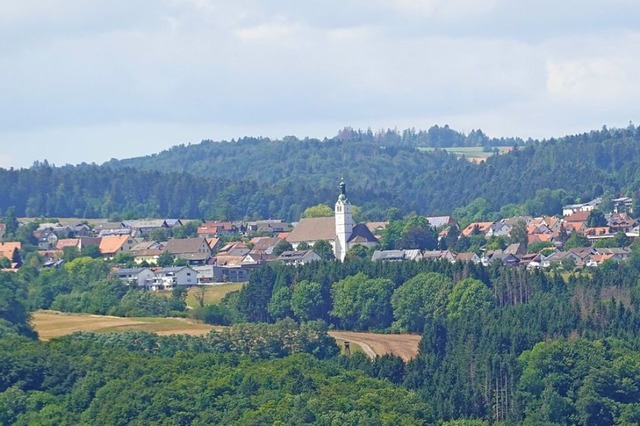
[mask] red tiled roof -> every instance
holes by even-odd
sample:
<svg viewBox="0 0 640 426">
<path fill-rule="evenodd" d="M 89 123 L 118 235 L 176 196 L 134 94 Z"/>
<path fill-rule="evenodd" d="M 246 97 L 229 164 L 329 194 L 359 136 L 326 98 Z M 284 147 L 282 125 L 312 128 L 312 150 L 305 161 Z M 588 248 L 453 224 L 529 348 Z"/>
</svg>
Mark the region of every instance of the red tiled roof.
<svg viewBox="0 0 640 426">
<path fill-rule="evenodd" d="M 101 253 L 107 255 L 116 253 L 126 242 L 130 237 L 129 235 L 118 235 L 116 236 L 107 236 L 102 238 L 99 245 L 99 249 Z"/>
<path fill-rule="evenodd" d="M 62 239 L 58 240 L 56 245 L 56 249 L 61 250 L 66 247 L 78 247 L 80 242 L 80 240 L 76 238 L 70 238 L 68 239 Z"/>
<path fill-rule="evenodd" d="M 16 250 L 20 251 L 22 247 L 20 246 L 22 246 L 21 242 L 0 242 L 0 257 L 5 257 L 9 259 L 12 259 L 14 251 Z"/>
<path fill-rule="evenodd" d="M 466 237 L 470 235 L 474 232 L 474 228 L 477 226 L 479 232 L 482 233 L 486 232 L 489 228 L 495 222 L 476 222 L 469 224 L 461 233 L 461 235 Z"/>
<path fill-rule="evenodd" d="M 564 218 L 565 223 L 568 222 L 585 222 L 587 221 L 590 214 L 590 212 L 588 211 L 578 211 Z"/>
</svg>

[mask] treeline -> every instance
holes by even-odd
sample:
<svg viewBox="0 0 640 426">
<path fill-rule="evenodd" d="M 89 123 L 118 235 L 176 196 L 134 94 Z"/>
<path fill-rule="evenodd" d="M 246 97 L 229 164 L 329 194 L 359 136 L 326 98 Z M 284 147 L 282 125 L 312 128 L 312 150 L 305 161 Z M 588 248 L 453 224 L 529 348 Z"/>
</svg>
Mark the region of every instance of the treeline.
<svg viewBox="0 0 640 426">
<path fill-rule="evenodd" d="M 490 157 L 485 163 L 473 164 L 442 151 L 420 152 L 414 145 L 364 139 L 292 140 L 243 139 L 232 143 L 203 142 L 199 145 L 175 148 L 155 156 L 110 163 L 104 166 L 88 165 L 54 167 L 41 162 L 28 169 L 0 171 L 0 188 L 4 189 L 0 203 L 0 215 L 14 205 L 17 216 L 78 217 L 180 217 L 208 219 L 280 218 L 297 221 L 305 208 L 321 204 L 333 205 L 337 194 L 336 184 L 341 176 L 347 181 L 351 201 L 360 207 L 364 220 L 384 220 L 391 206 L 404 213 L 415 212 L 428 215 L 447 214 L 473 204 L 487 213 L 516 211 L 532 214 L 560 214 L 562 205 L 604 195 L 611 197 L 623 194 L 636 197 L 640 186 L 640 130 L 632 126 L 626 129 L 603 130 L 544 142 L 530 142 L 508 154 Z"/>
</svg>

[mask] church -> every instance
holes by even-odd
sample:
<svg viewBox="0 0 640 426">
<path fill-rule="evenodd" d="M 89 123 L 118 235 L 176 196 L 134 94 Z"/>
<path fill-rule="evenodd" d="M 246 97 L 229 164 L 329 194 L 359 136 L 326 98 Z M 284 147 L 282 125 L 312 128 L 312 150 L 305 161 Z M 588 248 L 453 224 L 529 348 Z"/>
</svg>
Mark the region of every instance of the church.
<svg viewBox="0 0 640 426">
<path fill-rule="evenodd" d="M 346 195 L 346 186 L 343 179 L 339 185 L 340 193 L 334 207 L 334 217 L 302 218 L 287 237 L 287 241 L 291 243 L 294 249 L 300 244 L 304 242 L 311 246 L 318 241 L 328 241 L 332 246 L 336 259 L 343 261 L 349 249 L 355 245 L 362 245 L 366 247 L 375 247 L 379 242 L 365 224 L 355 224 L 352 215 L 352 206 Z"/>
</svg>

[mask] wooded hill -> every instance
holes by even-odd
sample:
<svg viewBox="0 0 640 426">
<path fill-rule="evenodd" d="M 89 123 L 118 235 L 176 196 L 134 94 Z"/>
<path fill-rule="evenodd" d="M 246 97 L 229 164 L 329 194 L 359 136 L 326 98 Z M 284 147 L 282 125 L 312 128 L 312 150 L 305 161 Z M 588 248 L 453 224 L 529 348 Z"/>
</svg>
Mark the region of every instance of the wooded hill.
<svg viewBox="0 0 640 426">
<path fill-rule="evenodd" d="M 631 125 L 625 129 L 608 129 L 543 141 L 491 140 L 479 131 L 465 136 L 446 128 L 439 128 L 440 139 L 427 137 L 432 132 L 390 131 L 377 134 L 347 129 L 334 138 L 322 140 L 287 138 L 279 140 L 245 138 L 234 142 L 203 142 L 196 145 L 178 146 L 156 155 L 95 165 L 54 167 L 44 162 L 22 170 L 0 170 L 0 186 L 3 190 L 0 213 L 15 205 L 17 215 L 44 216 L 106 217 L 116 214 L 126 217 L 182 217 L 214 219 L 277 218 L 297 220 L 304 208 L 322 203 L 333 205 L 339 179 L 343 176 L 348 183 L 351 202 L 361 207 L 364 219 L 384 219 L 388 209 L 394 207 L 405 213 L 413 211 L 427 215 L 448 214 L 481 198 L 484 215 L 517 204 L 520 213 L 538 214 L 561 214 L 561 205 L 606 194 L 635 196 L 640 186 L 640 129 Z M 484 146 L 521 142 L 511 153 L 491 157 L 481 164 L 471 163 L 439 149 L 427 152 L 417 149 L 428 144 L 439 146 L 468 144 L 471 139 Z"/>
</svg>

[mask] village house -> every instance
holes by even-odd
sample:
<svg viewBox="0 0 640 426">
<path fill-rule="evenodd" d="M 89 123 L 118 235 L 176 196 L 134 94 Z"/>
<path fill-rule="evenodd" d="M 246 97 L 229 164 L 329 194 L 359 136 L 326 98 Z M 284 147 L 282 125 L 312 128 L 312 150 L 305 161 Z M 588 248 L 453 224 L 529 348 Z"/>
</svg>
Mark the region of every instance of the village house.
<svg viewBox="0 0 640 426">
<path fill-rule="evenodd" d="M 509 254 L 511 254 L 515 256 L 520 256 L 526 254 L 526 248 L 524 244 L 520 243 L 511 243 L 506 249 L 505 247 L 504 253 Z"/>
<path fill-rule="evenodd" d="M 537 243 L 554 243 L 557 236 L 556 232 L 555 234 L 528 234 L 527 237 L 527 242 L 528 244 Z"/>
<path fill-rule="evenodd" d="M 598 267 L 604 262 L 608 260 L 612 261 L 617 262 L 621 260 L 619 257 L 614 254 L 608 253 L 610 254 L 601 254 L 595 253 L 597 254 L 590 255 L 588 259 L 585 262 L 585 266 L 590 267 Z"/>
<path fill-rule="evenodd" d="M 546 227 L 549 231 L 553 232 L 558 231 L 562 223 L 562 219 L 552 216 L 544 216 L 540 217 L 532 218 L 529 222 L 527 226 L 542 226 Z M 535 232 L 538 233 L 545 233 L 540 231 Z"/>
<path fill-rule="evenodd" d="M 501 262 L 503 266 L 512 267 L 518 266 L 521 262 L 520 258 L 514 254 L 505 251 L 500 254 L 494 255 L 491 260 L 492 263 L 497 261 Z"/>
<path fill-rule="evenodd" d="M 159 258 L 164 252 L 164 244 L 160 242 L 152 241 L 142 241 L 137 244 L 131 248 L 130 252 L 134 257 L 134 262 L 137 264 L 141 264 L 145 263 L 149 265 L 156 265 Z"/>
<path fill-rule="evenodd" d="M 377 250 L 372 254 L 371 261 L 402 261 L 406 260 L 409 261 L 418 261 L 423 259 L 423 253 L 418 249 L 407 249 L 405 250 Z"/>
<path fill-rule="evenodd" d="M 114 236 L 108 236 L 101 238 L 100 242 L 99 247 L 100 252 L 105 258 L 110 259 L 114 257 L 120 253 L 129 253 L 133 247 L 137 244 L 137 241 L 128 235 L 116 235 Z"/>
<path fill-rule="evenodd" d="M 518 217 L 505 218 L 491 225 L 485 234 L 487 238 L 488 237 L 496 236 L 497 237 L 509 237 L 514 226 L 520 222 L 524 223 L 525 227 L 529 224 L 532 218 L 528 216 L 516 216 Z"/>
<path fill-rule="evenodd" d="M 423 260 L 446 260 L 452 263 L 455 262 L 455 255 L 449 250 L 428 250 L 421 253 Z"/>
<path fill-rule="evenodd" d="M 605 215 L 605 219 L 607 220 L 610 231 L 613 234 L 620 231 L 626 233 L 631 233 L 637 224 L 636 220 L 630 217 L 625 213 L 614 213 Z"/>
<path fill-rule="evenodd" d="M 458 253 L 455 258 L 455 262 L 471 262 L 475 264 L 481 263 L 481 259 L 480 258 L 476 253 L 470 252 L 465 252 L 463 253 Z"/>
<path fill-rule="evenodd" d="M 602 198 L 597 198 L 586 203 L 582 203 L 574 204 L 563 206 L 563 216 L 569 216 L 575 213 L 580 212 L 584 212 L 588 213 L 598 208 L 602 202 Z"/>
<path fill-rule="evenodd" d="M 437 229 L 442 229 L 447 228 L 453 226 L 458 226 L 457 221 L 451 216 L 427 216 L 426 218 L 430 226 Z"/>
<path fill-rule="evenodd" d="M 37 240 L 39 249 L 44 250 L 50 250 L 55 248 L 58 240 L 68 238 L 74 234 L 70 227 L 60 225 L 59 223 L 42 223 L 33 233 L 33 237 Z"/>
<path fill-rule="evenodd" d="M 244 282 L 248 281 L 251 272 L 262 265 L 261 263 L 256 263 L 251 257 L 247 258 L 247 254 L 242 256 L 228 256 L 216 257 L 216 262 L 214 265 L 214 274 L 216 282 Z"/>
<path fill-rule="evenodd" d="M 66 248 L 72 247 L 80 251 L 84 248 L 90 246 L 95 246 L 99 247 L 101 239 L 97 237 L 77 237 L 75 238 L 71 238 L 59 239 L 56 244 L 55 249 L 62 251 Z"/>
<path fill-rule="evenodd" d="M 100 222 L 94 226 L 93 231 L 94 235 L 98 237 L 118 235 L 131 235 L 132 230 L 124 226 L 122 222 Z"/>
<path fill-rule="evenodd" d="M 612 200 L 614 208 L 614 213 L 633 213 L 633 199 L 630 197 L 621 197 Z"/>
<path fill-rule="evenodd" d="M 627 247 L 620 247 L 618 248 L 599 248 L 595 249 L 597 254 L 607 255 L 610 254 L 614 255 L 618 260 L 624 261 L 628 260 L 631 253 L 631 248 Z"/>
<path fill-rule="evenodd" d="M 79 223 L 77 223 L 69 226 L 69 227 L 72 231 L 73 236 L 76 237 L 88 237 L 92 235 L 92 230 L 88 224 L 83 222 Z"/>
<path fill-rule="evenodd" d="M 308 263 L 321 260 L 321 257 L 311 250 L 303 250 L 301 251 L 286 251 L 281 254 L 276 260 L 282 262 L 287 265 L 293 265 L 295 266 L 308 264 Z"/>
<path fill-rule="evenodd" d="M 374 262 L 379 261 L 403 261 L 405 258 L 405 254 L 403 250 L 375 250 L 370 260 Z"/>
<path fill-rule="evenodd" d="M 163 219 L 143 219 L 141 220 L 134 220 L 126 221 L 122 222 L 123 227 L 126 228 L 131 229 L 131 235 L 135 237 L 147 237 L 153 232 L 157 230 L 168 230 L 172 227 Z M 179 219 L 177 223 L 181 224 Z"/>
<path fill-rule="evenodd" d="M 197 285 L 197 273 L 191 267 L 185 266 L 181 266 L 179 267 L 167 267 L 161 268 L 155 271 L 155 275 L 149 289 L 156 291 L 159 290 L 170 290 L 179 286 L 192 286 Z"/>
<path fill-rule="evenodd" d="M 65 239 L 61 239 L 57 241 L 55 248 L 57 250 L 63 251 L 66 248 L 72 248 L 78 250 L 76 251 L 80 251 L 80 239 L 78 238 L 67 238 Z"/>
<path fill-rule="evenodd" d="M 495 222 L 473 222 L 461 231 L 460 236 L 463 237 L 468 237 L 474 234 L 479 234 L 486 235 L 486 233 Z"/>
<path fill-rule="evenodd" d="M 223 236 L 238 233 L 238 227 L 231 222 L 210 221 L 202 223 L 198 228 L 196 232 L 198 237 L 207 238 L 211 238 Z"/>
<path fill-rule="evenodd" d="M 217 253 L 216 257 L 232 256 L 236 257 L 239 256 L 243 257 L 249 253 L 250 249 L 245 243 L 240 241 L 231 242 L 222 247 Z"/>
<path fill-rule="evenodd" d="M 178 258 L 186 260 L 191 264 L 205 264 L 211 257 L 211 250 L 206 239 L 201 237 L 202 238 L 171 239 L 167 241 L 164 250 Z"/>
<path fill-rule="evenodd" d="M 21 265 L 22 261 L 20 252 L 22 249 L 22 242 L 0 242 L 0 258 L 7 258 L 11 263 L 11 268 L 13 269 L 17 268 Z"/>
<path fill-rule="evenodd" d="M 220 248 L 221 238 L 212 237 L 210 238 L 205 238 L 210 248 L 212 253 L 214 253 Z"/>
<path fill-rule="evenodd" d="M 386 228 L 388 226 L 389 222 L 383 221 L 380 221 L 376 222 L 367 222 L 366 224 L 367 228 L 371 231 L 372 234 L 376 235 L 380 235 Z"/>
<path fill-rule="evenodd" d="M 121 268 L 123 269 L 118 269 L 113 272 L 113 275 L 129 285 L 135 285 L 136 287 L 147 288 L 152 288 L 155 276 L 155 272 L 149 268 Z"/>
<path fill-rule="evenodd" d="M 283 241 L 276 237 L 256 237 L 251 239 L 253 246 L 250 253 L 260 253 L 268 255 L 272 255 L 275 248 L 278 243 Z"/>
<path fill-rule="evenodd" d="M 261 220 L 257 221 L 248 222 L 245 226 L 246 228 L 246 232 L 249 232 L 261 234 L 271 234 L 271 235 L 280 233 L 285 232 L 289 230 L 289 224 L 284 222 L 281 220 Z"/>
<path fill-rule="evenodd" d="M 191 267 L 196 272 L 197 282 L 198 285 L 207 285 L 214 284 L 215 282 L 214 265 L 195 265 Z"/>
</svg>

